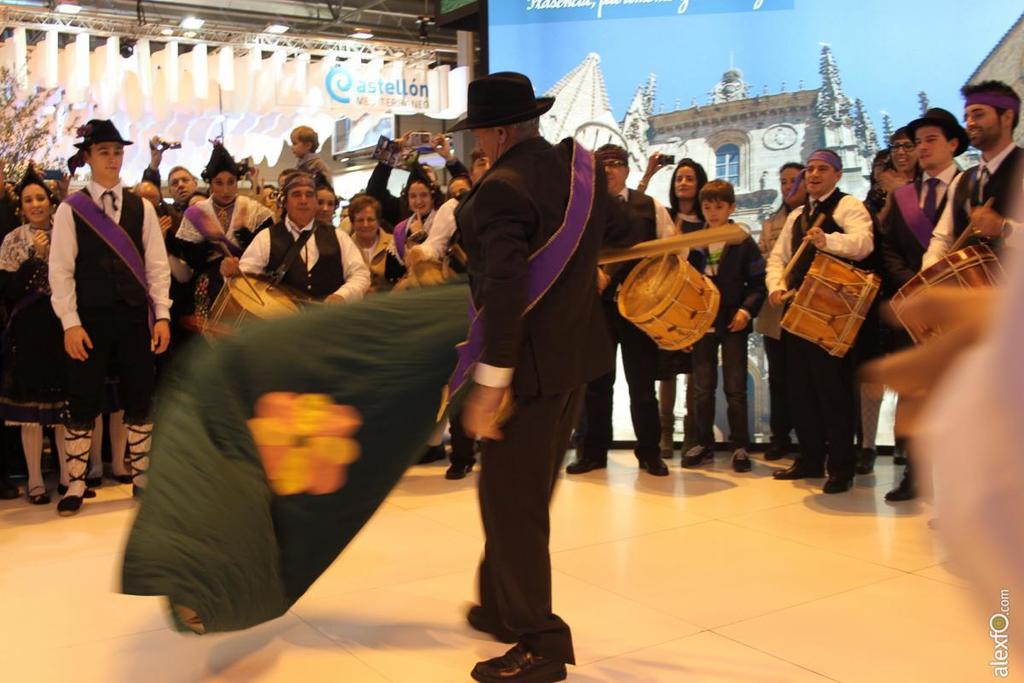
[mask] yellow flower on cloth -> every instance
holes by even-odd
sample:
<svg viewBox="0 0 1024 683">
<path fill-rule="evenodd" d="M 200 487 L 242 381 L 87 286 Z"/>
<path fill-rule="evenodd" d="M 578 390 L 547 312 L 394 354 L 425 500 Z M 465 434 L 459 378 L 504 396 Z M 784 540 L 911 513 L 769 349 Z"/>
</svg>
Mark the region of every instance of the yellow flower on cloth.
<svg viewBox="0 0 1024 683">
<path fill-rule="evenodd" d="M 347 478 L 347 466 L 359 458 L 359 443 L 352 437 L 361 426 L 361 416 L 353 406 L 335 405 L 329 396 L 322 394 L 301 394 L 285 392 L 271 392 L 259 397 L 255 407 L 255 416 L 248 421 L 272 490 L 279 495 L 306 493 L 320 495 L 332 493 L 343 487 Z"/>
</svg>

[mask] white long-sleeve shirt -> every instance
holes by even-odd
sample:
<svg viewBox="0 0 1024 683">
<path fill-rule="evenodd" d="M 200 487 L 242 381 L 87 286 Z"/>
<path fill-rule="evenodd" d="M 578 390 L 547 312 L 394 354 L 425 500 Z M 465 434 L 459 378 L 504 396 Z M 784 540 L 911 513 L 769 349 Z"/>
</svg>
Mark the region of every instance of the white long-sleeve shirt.
<svg viewBox="0 0 1024 683">
<path fill-rule="evenodd" d="M 457 227 L 455 217 L 455 212 L 459 205 L 458 200 L 453 198 L 447 201 L 433 213 L 432 223 L 426 241 L 416 247 L 422 251 L 424 256 L 434 260 L 442 260 L 447 252 L 449 242 Z"/>
<path fill-rule="evenodd" d="M 49 266 L 49 279 L 52 292 L 51 305 L 65 330 L 82 324 L 79 316 L 75 278 L 75 264 L 78 253 L 78 246 L 73 211 L 65 201 L 56 210 L 51 238 Z M 155 319 L 168 319 L 171 302 L 169 295 L 170 273 L 163 235 L 154 207 L 148 202 L 142 200 L 143 210 L 142 238 L 144 251 L 143 256 L 149 296 L 153 306 Z M 111 189 L 92 181 L 87 188 L 92 201 L 114 221 L 119 222 L 123 205 L 124 185 L 120 182 Z M 116 210 L 103 197 L 103 192 L 113 191 Z"/>
<path fill-rule="evenodd" d="M 965 182 L 968 173 L 960 173 L 950 184 L 947 191 L 947 196 L 951 199 L 947 203 L 941 216 L 934 230 L 927 250 L 922 259 L 922 270 L 933 265 L 945 256 L 955 241 L 953 212 L 955 208 L 953 199 L 961 182 Z M 977 173 L 980 175 L 982 168 L 987 168 L 989 176 L 994 175 L 1004 160 L 1016 146 L 1012 143 L 988 161 L 983 161 L 979 164 Z M 1007 245 L 1014 244 L 1016 230 L 1012 235 L 1008 236 L 1006 241 Z M 1024 185 L 1020 190 L 1024 194 Z"/>
<path fill-rule="evenodd" d="M 832 215 L 833 219 L 844 232 L 826 233 L 826 246 L 822 251 L 837 256 L 854 260 L 861 260 L 870 255 L 874 247 L 871 216 L 862 202 L 854 197 L 846 194 L 838 203 Z M 788 289 L 782 277 L 786 266 L 793 256 L 792 241 L 792 233 L 796 222 L 804 213 L 806 207 L 798 207 L 789 214 L 778 238 L 768 258 L 766 270 L 766 282 L 769 293 Z M 832 193 L 831 192 L 819 201 L 825 201 Z"/>
<path fill-rule="evenodd" d="M 339 243 L 345 283 L 334 294 L 350 302 L 361 299 L 370 288 L 371 280 L 370 272 L 361 255 L 359 249 L 350 236 L 337 227 L 335 233 Z M 271 229 L 264 229 L 257 234 L 240 259 L 239 269 L 249 274 L 265 274 L 271 251 Z M 314 267 L 320 257 L 315 238 L 309 238 L 303 247 L 301 257 L 308 271 Z M 302 232 L 314 229 L 315 220 L 302 227 L 297 226 L 287 216 L 284 223 L 294 239 L 298 240 Z"/>
</svg>

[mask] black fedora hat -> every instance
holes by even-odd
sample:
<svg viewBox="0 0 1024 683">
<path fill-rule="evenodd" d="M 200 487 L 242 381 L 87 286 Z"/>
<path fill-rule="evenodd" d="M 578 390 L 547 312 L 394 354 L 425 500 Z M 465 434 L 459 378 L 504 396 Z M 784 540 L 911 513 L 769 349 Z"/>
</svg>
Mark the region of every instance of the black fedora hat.
<svg viewBox="0 0 1024 683">
<path fill-rule="evenodd" d="M 929 108 L 922 117 L 911 122 L 906 127 L 912 140 L 918 128 L 926 126 L 938 126 L 945 132 L 947 139 L 955 139 L 958 144 L 953 156 L 959 156 L 968 149 L 969 140 L 966 132 L 957 119 L 951 112 L 941 108 Z"/>
<path fill-rule="evenodd" d="M 82 142 L 75 143 L 74 146 L 80 149 L 85 149 L 95 144 L 106 142 L 113 142 L 125 145 L 130 145 L 134 142 L 123 139 L 121 135 L 113 123 L 109 120 L 92 119 L 84 125 L 78 128 L 77 135 L 83 138 Z"/>
<path fill-rule="evenodd" d="M 514 124 L 536 118 L 549 110 L 554 102 L 554 98 L 548 97 L 535 98 L 533 86 L 529 78 L 522 74 L 514 72 L 499 72 L 475 80 L 468 85 L 468 108 L 467 117 L 450 129 L 452 132 Z"/>
</svg>

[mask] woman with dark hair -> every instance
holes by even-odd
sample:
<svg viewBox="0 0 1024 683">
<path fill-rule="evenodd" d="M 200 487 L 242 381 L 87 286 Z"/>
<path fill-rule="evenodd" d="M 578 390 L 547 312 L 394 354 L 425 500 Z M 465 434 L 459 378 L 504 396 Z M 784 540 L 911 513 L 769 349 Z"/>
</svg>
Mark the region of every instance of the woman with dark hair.
<svg viewBox="0 0 1024 683">
<path fill-rule="evenodd" d="M 708 180 L 708 176 L 702 165 L 690 158 L 682 158 L 673 170 L 672 183 L 669 192 L 669 213 L 681 234 L 703 229 L 704 219 L 698 195 Z M 662 430 L 660 449 L 663 458 L 672 458 L 674 450 L 673 445 L 677 383 L 676 378 L 678 374 L 689 374 L 692 369 L 691 353 L 682 351 L 663 351 L 659 351 L 659 408 Z M 683 453 L 691 446 L 695 433 L 691 425 L 693 411 L 690 384 L 687 380 L 685 403 Z M 689 259 L 695 267 L 701 265 L 693 260 L 701 258 L 702 251 L 691 249 Z"/>
<path fill-rule="evenodd" d="M 63 328 L 50 303 L 48 265 L 52 218 L 58 202 L 43 180 L 31 167 L 16 189 L 22 224 L 6 235 L 0 248 L 0 290 L 10 312 L 8 326 L 3 336 L 4 371 L 0 413 L 8 425 L 21 425 L 21 436 L 28 474 L 27 496 L 30 503 L 40 505 L 51 502 L 41 472 L 43 427 L 53 425 L 59 461 L 63 462 L 64 430 L 60 417 L 66 402 L 67 383 Z"/>
</svg>

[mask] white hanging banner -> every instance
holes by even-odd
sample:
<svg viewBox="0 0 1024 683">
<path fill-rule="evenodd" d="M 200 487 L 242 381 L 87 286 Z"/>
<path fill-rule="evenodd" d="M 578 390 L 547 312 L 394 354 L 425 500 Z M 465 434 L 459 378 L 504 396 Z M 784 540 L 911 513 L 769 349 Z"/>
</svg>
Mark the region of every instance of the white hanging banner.
<svg viewBox="0 0 1024 683">
<path fill-rule="evenodd" d="M 229 46 L 220 49 L 217 54 L 218 64 L 218 79 L 219 85 L 222 91 L 234 91 L 235 87 L 235 61 L 233 49 Z"/>
<path fill-rule="evenodd" d="M 209 89 L 208 54 L 206 45 L 200 44 L 194 46 L 191 53 L 191 66 L 194 94 L 197 99 L 204 100 L 209 96 Z"/>
</svg>

